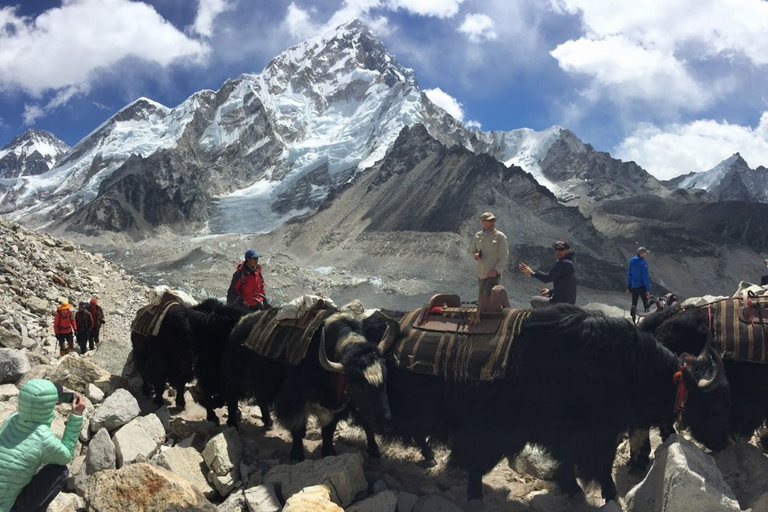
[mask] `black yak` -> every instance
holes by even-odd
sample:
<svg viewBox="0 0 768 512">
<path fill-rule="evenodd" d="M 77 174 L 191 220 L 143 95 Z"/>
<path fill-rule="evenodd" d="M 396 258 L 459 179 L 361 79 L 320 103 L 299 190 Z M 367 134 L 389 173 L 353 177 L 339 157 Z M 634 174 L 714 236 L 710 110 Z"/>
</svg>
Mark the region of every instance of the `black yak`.
<svg viewBox="0 0 768 512">
<path fill-rule="evenodd" d="M 236 306 L 228 306 L 216 299 L 210 298 L 192 307 L 177 304 L 169 308 L 162 320 L 157 335 L 145 335 L 135 330 L 131 331 L 132 352 L 134 364 L 142 379 L 142 391 L 149 397 L 154 390 L 154 403 L 159 406 L 163 404 L 163 393 L 167 382 L 176 390 L 176 407 L 185 408 L 184 387 L 196 377 L 201 393 L 201 405 L 206 406 L 208 420 L 218 422 L 213 408 L 219 404 L 219 364 L 230 333 L 238 321 L 247 311 Z"/>
<path fill-rule="evenodd" d="M 713 318 L 713 310 L 709 308 L 724 306 L 716 303 L 709 306 L 678 308 L 666 310 L 646 317 L 639 327 L 643 331 L 652 333 L 662 343 L 671 350 L 677 353 L 698 351 L 714 337 L 715 348 L 728 355 L 723 357 L 725 373 L 731 389 L 732 401 L 729 418 L 729 431 L 735 438 L 750 438 L 754 432 L 768 417 L 768 363 L 744 359 L 748 356 L 738 357 L 725 346 L 733 344 L 734 333 L 738 333 L 739 327 L 732 329 L 720 329 L 715 327 L 720 318 Z M 762 331 L 762 338 L 764 342 L 768 331 L 768 325 L 757 322 L 755 328 Z M 768 438 L 763 437 L 760 441 L 762 449 L 768 452 Z"/>
<path fill-rule="evenodd" d="M 393 433 L 407 440 L 417 440 L 426 458 L 431 454 L 424 438 L 428 436 L 447 443 L 450 449 L 449 465 L 468 470 L 468 500 L 482 499 L 482 477 L 504 457 L 513 460 L 528 442 L 542 446 L 560 463 L 555 478 L 561 490 L 577 500 L 583 499 L 583 492 L 576 480 L 574 468 L 583 480 L 599 482 L 605 501 L 618 499 L 612 475 L 612 467 L 618 440 L 634 420 L 651 424 L 663 424 L 674 417 L 677 392 L 674 376 L 677 371 L 688 390 L 688 404 L 683 412 L 696 437 L 708 446 L 719 447 L 725 444 L 729 398 L 726 387 L 721 386 L 722 368 L 706 353 L 693 357 L 678 357 L 627 321 L 585 311 L 572 305 L 563 304 L 533 311 L 522 321 L 519 333 L 513 343 L 503 378 L 490 381 L 469 381 L 417 373 L 392 362 L 402 338 L 388 352 L 387 388 L 392 416 Z"/>
<path fill-rule="evenodd" d="M 228 407 L 228 424 L 237 426 L 239 418 L 238 400 L 251 396 L 261 410 L 265 427 L 271 427 L 270 406 L 274 405 L 276 415 L 280 423 L 291 432 L 293 443 L 290 455 L 293 460 L 304 460 L 303 438 L 306 434 L 306 424 L 309 413 L 316 415 L 322 427 L 322 456 L 334 455 L 333 436 L 338 419 L 351 408 L 367 433 L 369 455 L 380 457 L 373 431 L 390 420 L 390 415 L 386 392 L 386 369 L 384 360 L 376 344 L 368 342 L 363 335 L 361 322 L 348 313 L 336 313 L 327 318 L 313 335 L 304 359 L 297 365 L 260 355 L 243 345 L 253 327 L 266 312 L 255 312 L 243 318 L 231 334 L 221 367 L 222 388 Z"/>
</svg>

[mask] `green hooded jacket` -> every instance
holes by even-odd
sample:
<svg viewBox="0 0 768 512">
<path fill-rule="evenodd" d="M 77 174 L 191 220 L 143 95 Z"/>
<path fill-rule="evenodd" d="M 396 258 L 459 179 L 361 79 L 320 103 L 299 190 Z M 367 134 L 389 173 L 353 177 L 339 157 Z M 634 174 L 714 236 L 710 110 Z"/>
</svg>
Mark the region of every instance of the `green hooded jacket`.
<svg viewBox="0 0 768 512">
<path fill-rule="evenodd" d="M 41 379 L 34 379 L 27 382 L 21 390 L 18 399 L 18 412 L 10 416 L 0 428 L 0 512 L 8 512 L 14 504 L 19 493 L 31 480 L 40 466 L 46 464 L 66 465 L 71 461 L 83 420 L 82 415 L 70 414 L 61 440 L 51 431 L 50 426 L 54 417 L 54 409 L 58 399 L 58 393 L 54 384 L 49 381 Z"/>
</svg>

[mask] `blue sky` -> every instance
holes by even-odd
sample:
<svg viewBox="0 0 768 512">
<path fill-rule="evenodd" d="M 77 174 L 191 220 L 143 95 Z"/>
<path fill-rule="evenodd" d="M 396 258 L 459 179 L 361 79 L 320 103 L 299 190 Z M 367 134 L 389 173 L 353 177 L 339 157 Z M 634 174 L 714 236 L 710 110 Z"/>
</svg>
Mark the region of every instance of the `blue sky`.
<svg viewBox="0 0 768 512">
<path fill-rule="evenodd" d="M 487 130 L 543 129 L 555 124 L 573 130 L 581 140 L 624 160 L 634 160 L 660 179 L 710 168 L 739 151 L 751 166 L 768 165 L 768 2 L 761 0 L 640 0 L 613 3 L 603 0 L 256 0 L 19 0 L 0 2 L 0 147 L 28 128 L 47 129 L 72 146 L 126 104 L 143 95 L 172 108 L 200 89 L 218 89 L 227 78 L 261 71 L 271 58 L 290 46 L 355 17 L 366 21 L 403 65 L 411 68 L 431 98 L 467 125 Z"/>
</svg>

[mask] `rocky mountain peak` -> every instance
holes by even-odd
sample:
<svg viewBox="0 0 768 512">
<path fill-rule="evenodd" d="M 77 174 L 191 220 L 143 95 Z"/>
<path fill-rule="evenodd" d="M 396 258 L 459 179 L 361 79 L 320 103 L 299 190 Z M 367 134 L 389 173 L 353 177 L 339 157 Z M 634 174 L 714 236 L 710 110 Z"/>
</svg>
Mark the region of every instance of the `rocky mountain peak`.
<svg viewBox="0 0 768 512">
<path fill-rule="evenodd" d="M 260 75 L 271 94 L 309 90 L 326 97 L 340 93 L 351 86 L 363 82 L 382 81 L 390 88 L 399 82 L 409 85 L 415 85 L 416 81 L 412 70 L 400 66 L 396 59 L 388 53 L 384 43 L 361 21 L 356 19 L 342 25 L 324 34 L 310 39 L 292 47 L 283 52 L 269 63 Z"/>
<path fill-rule="evenodd" d="M 150 120 L 152 116 L 156 116 L 165 117 L 170 112 L 169 108 L 148 98 L 141 97 L 122 108 L 112 119 L 115 121 L 126 121 L 130 120 L 141 121 L 146 121 Z"/>
<path fill-rule="evenodd" d="M 756 169 L 750 169 L 748 162 L 737 152 L 714 167 L 704 172 L 696 172 L 681 176 L 669 181 L 669 185 L 677 188 L 686 189 L 696 188 L 704 190 L 718 200 L 735 200 L 751 202 L 768 202 L 768 170 L 761 166 Z"/>
<path fill-rule="evenodd" d="M 15 137 L 7 144 L 0 149 L 0 178 L 14 178 L 41 174 L 50 170 L 59 159 L 63 155 L 70 149 L 68 145 L 49 132 L 42 130 L 30 129 Z"/>
</svg>

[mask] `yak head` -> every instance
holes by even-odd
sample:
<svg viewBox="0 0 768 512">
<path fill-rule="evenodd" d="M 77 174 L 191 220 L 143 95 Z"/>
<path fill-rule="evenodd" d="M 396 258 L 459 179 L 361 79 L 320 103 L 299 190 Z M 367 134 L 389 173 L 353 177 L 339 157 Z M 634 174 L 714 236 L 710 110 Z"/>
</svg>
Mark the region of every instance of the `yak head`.
<svg viewBox="0 0 768 512">
<path fill-rule="evenodd" d="M 724 449 L 728 443 L 728 433 L 731 398 L 730 386 L 726 378 L 723 362 L 719 354 L 707 343 L 705 349 L 696 358 L 684 353 L 679 358 L 679 372 L 675 375 L 678 388 L 678 397 L 685 393 L 685 401 L 680 418 L 682 424 L 690 429 L 692 435 L 710 449 L 716 451 Z"/>
<path fill-rule="evenodd" d="M 707 310 L 702 308 L 681 309 L 677 304 L 648 316 L 638 325 L 639 330 L 652 333 L 657 340 L 679 356 L 680 373 L 688 396 L 682 416 L 682 423 L 689 427 L 694 437 L 711 449 L 716 451 L 725 448 L 727 443 L 728 418 L 731 404 L 731 390 L 720 355 L 713 347 L 712 335 L 708 327 Z M 699 354 L 696 358 L 687 354 Z"/>
<path fill-rule="evenodd" d="M 328 371 L 342 375 L 345 389 L 349 394 L 353 408 L 360 419 L 375 429 L 379 429 L 389 424 L 391 417 L 386 390 L 386 365 L 379 347 L 369 342 L 363 334 L 361 322 L 348 313 L 337 313 L 328 318 L 325 322 L 321 332 L 321 340 L 319 348 L 319 358 L 321 366 Z M 334 340 L 333 359 L 328 356 L 329 347 L 326 346 L 326 340 Z"/>
</svg>

